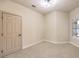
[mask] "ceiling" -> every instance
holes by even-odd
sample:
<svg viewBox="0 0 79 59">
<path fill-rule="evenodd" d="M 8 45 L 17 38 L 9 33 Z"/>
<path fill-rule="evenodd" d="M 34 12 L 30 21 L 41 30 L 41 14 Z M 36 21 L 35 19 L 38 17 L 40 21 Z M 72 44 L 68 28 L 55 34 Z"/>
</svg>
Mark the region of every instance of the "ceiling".
<svg viewBox="0 0 79 59">
<path fill-rule="evenodd" d="M 47 7 L 45 8 L 43 5 L 41 5 L 41 1 L 43 1 L 43 0 L 10 0 L 14 2 L 18 3 L 26 7 L 33 9 L 33 10 L 35 10 L 43 14 L 49 13 L 47 13 L 52 11 L 60 10 L 60 11 L 66 11 L 66 12 L 71 11 L 73 9 L 79 6 L 79 0 L 50 0 L 53 1 L 53 2 L 50 7 Z M 32 5 L 36 5 L 32 7 Z M 35 6 L 36 6 L 36 7 Z M 35 8 L 34 7 L 35 7 Z"/>
</svg>

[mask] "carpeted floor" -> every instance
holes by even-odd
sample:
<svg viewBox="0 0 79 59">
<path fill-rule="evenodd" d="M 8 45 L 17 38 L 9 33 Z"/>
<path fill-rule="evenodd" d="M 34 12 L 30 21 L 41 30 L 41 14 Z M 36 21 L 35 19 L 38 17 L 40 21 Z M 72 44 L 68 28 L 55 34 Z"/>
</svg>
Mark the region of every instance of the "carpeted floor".
<svg viewBox="0 0 79 59">
<path fill-rule="evenodd" d="M 7 56 L 5 57 L 9 58 L 78 58 L 79 56 L 79 48 L 76 47 L 70 44 L 55 44 L 47 42 L 43 42 L 41 43 L 40 43 L 31 47 L 27 48 L 23 50 Z"/>
</svg>

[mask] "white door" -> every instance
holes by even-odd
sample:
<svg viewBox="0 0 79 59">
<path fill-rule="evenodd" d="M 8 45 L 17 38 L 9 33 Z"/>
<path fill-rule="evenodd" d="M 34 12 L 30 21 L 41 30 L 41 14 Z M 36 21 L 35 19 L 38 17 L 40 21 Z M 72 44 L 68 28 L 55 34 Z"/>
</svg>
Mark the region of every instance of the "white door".
<svg viewBox="0 0 79 59">
<path fill-rule="evenodd" d="M 0 57 L 2 57 L 2 51 L 3 53 L 2 49 L 3 51 L 2 46 L 3 46 L 2 41 L 2 12 L 0 12 Z"/>
<path fill-rule="evenodd" d="M 22 36 L 22 31 L 21 33 L 22 29 L 21 31 L 22 27 L 21 29 L 22 24 L 20 23 L 22 23 L 21 18 L 20 16 L 15 15 L 8 13 L 4 12 L 3 15 L 3 28 L 4 38 L 4 42 L 3 40 L 4 44 L 4 49 L 3 47 L 4 51 L 4 53 L 3 51 L 4 55 L 8 55 L 9 54 L 17 51 L 21 49 L 22 46 L 21 45 L 22 40 L 21 42 Z"/>
</svg>

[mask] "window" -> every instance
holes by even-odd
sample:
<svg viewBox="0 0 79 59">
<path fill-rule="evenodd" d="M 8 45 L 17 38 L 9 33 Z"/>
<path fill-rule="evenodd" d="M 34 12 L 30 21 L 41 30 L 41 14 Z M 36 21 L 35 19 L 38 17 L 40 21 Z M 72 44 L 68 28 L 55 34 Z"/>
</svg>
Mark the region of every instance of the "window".
<svg viewBox="0 0 79 59">
<path fill-rule="evenodd" d="M 78 19 L 74 21 L 73 22 L 72 30 L 73 28 L 72 32 L 73 30 L 73 36 L 79 37 L 79 19 Z"/>
</svg>

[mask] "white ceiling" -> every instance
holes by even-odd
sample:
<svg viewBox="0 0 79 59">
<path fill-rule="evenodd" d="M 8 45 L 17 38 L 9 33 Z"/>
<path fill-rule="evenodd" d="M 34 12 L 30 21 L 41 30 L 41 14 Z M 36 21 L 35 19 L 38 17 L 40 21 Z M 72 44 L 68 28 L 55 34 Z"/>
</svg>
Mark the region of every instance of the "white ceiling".
<svg viewBox="0 0 79 59">
<path fill-rule="evenodd" d="M 43 14 L 45 14 L 51 11 L 59 10 L 62 11 L 70 11 L 75 8 L 79 6 L 79 0 L 53 0 L 56 2 L 50 6 L 52 7 L 46 8 L 44 8 L 40 6 L 41 0 L 12 0 L 12 1 L 20 4 L 26 7 L 28 7 L 42 13 Z M 36 5 L 36 8 L 34 8 L 33 9 L 32 4 Z"/>
</svg>

